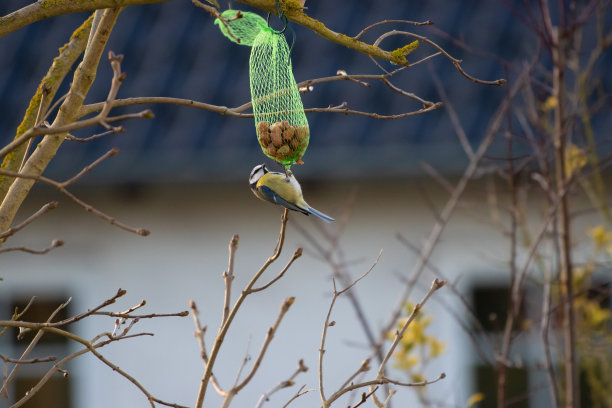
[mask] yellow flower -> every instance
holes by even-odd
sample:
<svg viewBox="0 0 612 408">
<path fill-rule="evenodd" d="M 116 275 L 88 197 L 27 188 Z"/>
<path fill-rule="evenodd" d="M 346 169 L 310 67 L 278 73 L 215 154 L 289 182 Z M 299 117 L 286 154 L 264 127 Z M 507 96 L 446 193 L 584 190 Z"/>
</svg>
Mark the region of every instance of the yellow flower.
<svg viewBox="0 0 612 408">
<path fill-rule="evenodd" d="M 473 406 L 479 402 L 483 401 L 485 397 L 485 394 L 481 392 L 477 392 L 468 398 L 466 405 L 469 408 Z"/>
<path fill-rule="evenodd" d="M 545 111 L 549 111 L 553 109 L 557 106 L 558 101 L 556 97 L 552 96 L 549 96 L 543 104 L 542 106 L 542 110 Z"/>
<path fill-rule="evenodd" d="M 605 248 L 609 253 L 612 248 L 612 232 L 608 231 L 602 224 L 593 228 L 588 231 L 588 235 L 590 236 L 594 243 L 597 251 L 599 251 Z"/>
<path fill-rule="evenodd" d="M 565 164 L 566 176 L 570 177 L 578 170 L 585 166 L 587 162 L 587 157 L 584 151 L 573 144 L 570 144 L 565 152 Z"/>
<path fill-rule="evenodd" d="M 443 343 L 436 339 L 432 337 L 429 338 L 430 354 L 430 358 L 434 358 L 438 356 L 444 352 L 445 347 L 444 343 Z"/>
<path fill-rule="evenodd" d="M 611 316 L 611 310 L 601 307 L 598 302 L 592 301 L 587 301 L 583 308 L 583 312 L 588 325 L 596 328 L 601 326 L 609 321 Z"/>
<path fill-rule="evenodd" d="M 432 336 L 426 334 L 427 327 L 432 323 L 433 319 L 431 316 L 427 316 L 421 311 L 415 317 L 407 328 L 398 345 L 398 351 L 394 354 L 395 364 L 396 367 L 407 371 L 420 363 L 420 359 L 414 354 L 427 355 L 427 359 L 431 359 L 440 355 L 444 349 L 444 344 Z M 398 320 L 397 330 L 401 330 L 407 321 L 407 317 Z M 414 308 L 414 304 L 406 303 L 404 308 L 409 315 Z M 397 331 L 387 333 L 389 339 L 394 339 Z M 418 354 L 419 349 L 424 351 Z M 428 353 L 425 352 L 429 348 Z"/>
</svg>

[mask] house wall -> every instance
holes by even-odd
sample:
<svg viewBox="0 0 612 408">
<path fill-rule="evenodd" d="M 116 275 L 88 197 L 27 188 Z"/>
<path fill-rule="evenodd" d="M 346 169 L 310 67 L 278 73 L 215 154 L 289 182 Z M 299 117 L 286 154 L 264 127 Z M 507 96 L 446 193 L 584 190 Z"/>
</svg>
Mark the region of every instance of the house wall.
<svg viewBox="0 0 612 408">
<path fill-rule="evenodd" d="M 151 229 L 151 235 L 143 238 L 118 229 L 83 211 L 53 191 L 42 188 L 33 192 L 20 215 L 22 220 L 48 200 L 60 199 L 60 206 L 6 242 L 5 246 L 46 247 L 52 239 L 63 239 L 66 245 L 42 256 L 14 252 L 2 255 L 0 266 L 0 297 L 42 295 L 50 293 L 73 297 L 70 313 L 81 312 L 112 296 L 120 288 L 128 290 L 126 295 L 106 310 L 122 311 L 146 299 L 142 314 L 187 311 L 190 298 L 196 301 L 207 329 L 206 341 L 210 348 L 220 320 L 223 298 L 222 272 L 227 268 L 227 244 L 234 233 L 240 236 L 235 268 L 234 298 L 276 246 L 281 210 L 254 198 L 245 184 L 197 184 L 169 186 L 86 187 L 74 191 L 82 198 L 126 224 Z M 388 180 L 303 185 L 306 198 L 315 207 L 339 220 L 331 225 L 291 212 L 283 254 L 264 276 L 263 281 L 273 278 L 297 247 L 304 246 L 305 253 L 281 280 L 266 291 L 248 296 L 230 331 L 213 372 L 225 388 L 233 381 L 246 353 L 255 359 L 268 327 L 272 326 L 284 297 L 296 296 L 295 303 L 285 318 L 256 377 L 235 399 L 235 406 L 254 406 L 261 394 L 289 376 L 302 358 L 311 370 L 295 379 L 298 386 L 305 384 L 307 389 L 317 388 L 317 362 L 323 322 L 332 297 L 331 267 L 315 257 L 315 251 L 296 225 L 317 237 L 345 226 L 340 241 L 354 279 L 369 269 L 382 249 L 382 257 L 372 272 L 353 289 L 373 330 L 378 330 L 385 324 L 388 313 L 394 308 L 417 256 L 396 238 L 398 232 L 417 245 L 427 236 L 436 220 L 421 192 L 425 191 L 439 210 L 449 195 L 428 180 Z M 124 340 L 102 349 L 102 354 L 141 382 L 144 387 L 162 400 L 193 406 L 203 371 L 191 316 L 139 321 L 132 332 L 153 332 L 155 336 Z M 467 291 L 475 281 L 505 281 L 509 245 L 499 226 L 492 222 L 486 202 L 487 183 L 473 183 L 444 231 L 432 262 L 448 279 Z M 459 299 L 446 288 L 435 294 L 424 310 L 435 317 L 430 332 L 445 343 L 445 353 L 425 370 L 428 378 L 436 378 L 443 370 L 448 378 L 427 388 L 431 397 L 462 405 L 473 391 L 469 371 L 475 357 L 469 340 L 451 312 L 461 313 Z M 69 365 L 76 407 L 100 408 L 111 406 L 147 407 L 149 403 L 136 387 L 89 355 Z M 348 300 L 340 298 L 331 317 L 337 324 L 328 330 L 324 366 L 325 389 L 329 396 L 369 355 L 362 328 Z M 86 339 L 113 329 L 114 319 L 97 317 L 80 322 L 73 330 Z M 417 302 L 434 277 L 427 269 L 410 301 Z M 298 389 L 294 387 L 275 394 L 268 406 L 281 406 Z M 302 407 L 318 405 L 318 392 L 310 392 L 291 406 Z M 415 400 L 415 392 L 409 388 L 393 397 L 398 402 Z M 538 219 L 540 202 L 531 199 L 528 206 L 534 221 Z M 207 395 L 206 406 L 216 406 L 220 400 L 211 387 Z M 594 221 L 583 215 L 576 231 Z M 497 191 L 502 211 L 504 192 Z M 396 377 L 408 381 L 399 372 Z"/>
</svg>

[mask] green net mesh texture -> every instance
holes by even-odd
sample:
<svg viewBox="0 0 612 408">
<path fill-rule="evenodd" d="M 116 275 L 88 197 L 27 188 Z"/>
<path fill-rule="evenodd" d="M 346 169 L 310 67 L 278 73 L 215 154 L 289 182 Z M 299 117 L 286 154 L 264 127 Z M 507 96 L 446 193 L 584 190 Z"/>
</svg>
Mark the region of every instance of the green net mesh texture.
<svg viewBox="0 0 612 408">
<path fill-rule="evenodd" d="M 278 162 L 289 166 L 294 163 L 302 163 L 301 159 L 308 145 L 309 139 L 309 128 L 298 88 L 293 75 L 290 57 L 290 51 L 284 35 L 275 33 L 271 28 L 264 27 L 254 40 L 250 56 L 249 68 L 251 93 L 257 136 L 262 149 L 265 154 Z"/>
<path fill-rule="evenodd" d="M 266 26 L 267 24 L 265 19 L 257 14 L 243 11 L 229 9 L 223 12 L 220 16 L 225 20 L 225 24 L 217 18 L 214 23 L 218 25 L 223 35 L 232 41 L 241 45 L 252 46 L 255 37 L 259 34 L 262 29 L 262 26 Z M 241 17 L 237 17 L 238 13 L 240 13 Z"/>
</svg>

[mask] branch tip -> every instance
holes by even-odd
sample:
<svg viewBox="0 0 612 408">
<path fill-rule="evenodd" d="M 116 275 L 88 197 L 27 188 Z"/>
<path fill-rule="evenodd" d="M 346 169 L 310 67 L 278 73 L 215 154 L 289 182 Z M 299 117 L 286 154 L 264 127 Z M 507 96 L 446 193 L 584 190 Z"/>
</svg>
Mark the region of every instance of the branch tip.
<svg viewBox="0 0 612 408">
<path fill-rule="evenodd" d="M 51 246 L 55 248 L 56 247 L 60 247 L 64 245 L 65 244 L 64 241 L 60 240 L 52 240 L 51 245 Z"/>
</svg>

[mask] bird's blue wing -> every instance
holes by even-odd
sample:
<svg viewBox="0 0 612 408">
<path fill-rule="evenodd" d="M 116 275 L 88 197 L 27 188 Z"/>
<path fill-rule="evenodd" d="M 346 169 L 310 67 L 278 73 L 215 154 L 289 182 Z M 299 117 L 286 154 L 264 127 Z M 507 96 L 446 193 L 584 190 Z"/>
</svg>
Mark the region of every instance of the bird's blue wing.
<svg viewBox="0 0 612 408">
<path fill-rule="evenodd" d="M 303 209 L 293 204 L 288 202 L 273 191 L 273 190 L 266 186 L 259 186 L 258 189 L 259 191 L 266 200 L 282 206 L 289 209 L 303 213 L 308 215 L 309 213 Z"/>
</svg>

